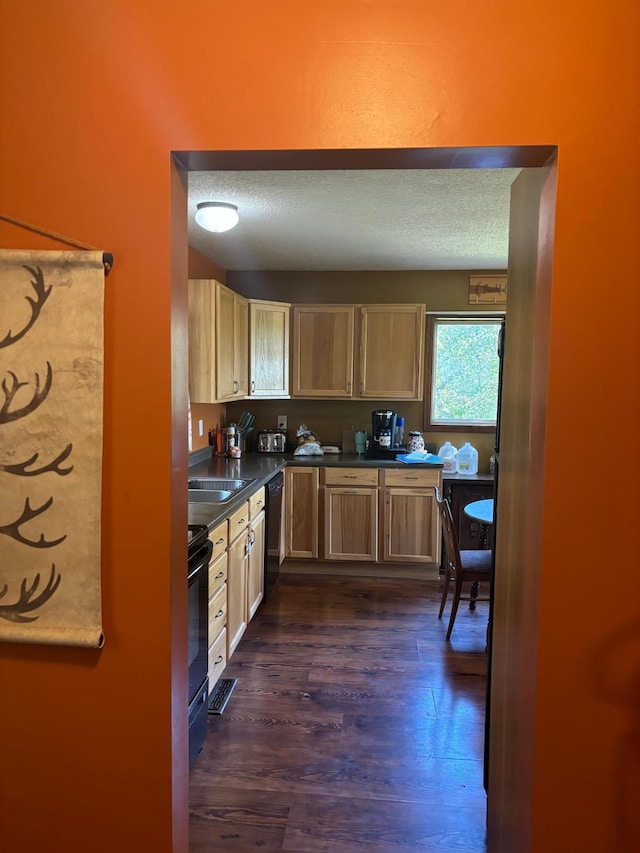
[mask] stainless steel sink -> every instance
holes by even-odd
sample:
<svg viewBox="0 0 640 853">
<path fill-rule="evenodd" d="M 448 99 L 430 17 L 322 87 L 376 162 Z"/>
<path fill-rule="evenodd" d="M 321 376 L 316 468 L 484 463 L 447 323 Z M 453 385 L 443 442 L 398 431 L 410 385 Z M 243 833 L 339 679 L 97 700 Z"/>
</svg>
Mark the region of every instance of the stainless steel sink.
<svg viewBox="0 0 640 853">
<path fill-rule="evenodd" d="M 234 492 L 227 490 L 220 490 L 197 488 L 195 489 L 189 489 L 188 498 L 188 502 L 201 502 L 220 503 L 230 499 L 234 494 Z"/>
<path fill-rule="evenodd" d="M 190 490 L 195 489 L 216 490 L 217 489 L 228 490 L 232 492 L 236 492 L 253 482 L 252 480 L 238 479 L 230 479 L 211 477 L 199 477 L 197 478 L 189 478 L 188 486 Z"/>
<path fill-rule="evenodd" d="M 222 503 L 229 500 L 249 486 L 254 482 L 253 480 L 241 479 L 232 479 L 212 477 L 200 477 L 196 478 L 189 478 L 188 485 L 188 498 L 189 502 L 199 502 Z"/>
</svg>

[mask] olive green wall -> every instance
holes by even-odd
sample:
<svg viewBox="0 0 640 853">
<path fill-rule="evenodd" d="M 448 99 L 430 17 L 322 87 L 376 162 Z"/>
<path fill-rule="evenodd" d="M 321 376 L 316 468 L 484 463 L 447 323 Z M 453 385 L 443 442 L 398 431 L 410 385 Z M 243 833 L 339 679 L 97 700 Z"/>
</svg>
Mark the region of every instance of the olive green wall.
<svg viewBox="0 0 640 853">
<path fill-rule="evenodd" d="M 304 423 L 312 430 L 316 432 L 323 443 L 340 443 L 343 429 L 365 429 L 371 433 L 371 412 L 377 408 L 392 409 L 405 417 L 405 434 L 412 429 L 423 431 L 423 402 L 286 400 L 262 401 L 243 400 L 236 403 L 227 403 L 227 422 L 231 423 L 238 420 L 243 411 L 250 411 L 256 416 L 254 434 L 259 429 L 276 428 L 278 414 L 288 415 L 288 437 L 295 441 L 295 430 L 300 423 Z M 495 433 L 456 433 L 445 430 L 424 432 L 425 441 L 435 443 L 438 449 L 448 438 L 458 449 L 464 441 L 469 441 L 479 451 L 479 471 L 489 471 L 489 460 L 493 449 Z"/>
<path fill-rule="evenodd" d="M 299 303 L 376 303 L 425 302 L 428 311 L 462 311 L 491 310 L 491 305 L 468 305 L 469 275 L 505 275 L 505 270 L 486 271 L 452 270 L 446 271 L 341 271 L 318 272 L 278 271 L 227 272 L 227 285 L 247 297 Z"/>
<path fill-rule="evenodd" d="M 490 273 L 486 271 L 457 270 L 452 271 L 362 271 L 303 272 L 297 271 L 245 272 L 227 271 L 227 285 L 247 297 L 295 303 L 383 303 L 424 302 L 428 311 L 491 311 L 491 305 L 468 305 L 469 275 Z M 302 422 L 316 432 L 324 443 L 340 442 L 343 429 L 371 429 L 371 412 L 378 408 L 391 408 L 405 417 L 405 433 L 414 429 L 424 431 L 424 402 L 283 400 L 275 401 L 245 401 L 227 404 L 227 421 L 234 422 L 246 409 L 256 415 L 255 430 L 276 427 L 278 414 L 288 415 L 289 437 L 295 436 L 295 429 Z M 461 433 L 448 430 L 424 432 L 426 441 L 440 446 L 447 438 L 458 448 L 467 439 L 479 451 L 479 471 L 488 471 L 495 433 Z M 504 274 L 505 270 L 496 270 L 492 274 Z"/>
</svg>

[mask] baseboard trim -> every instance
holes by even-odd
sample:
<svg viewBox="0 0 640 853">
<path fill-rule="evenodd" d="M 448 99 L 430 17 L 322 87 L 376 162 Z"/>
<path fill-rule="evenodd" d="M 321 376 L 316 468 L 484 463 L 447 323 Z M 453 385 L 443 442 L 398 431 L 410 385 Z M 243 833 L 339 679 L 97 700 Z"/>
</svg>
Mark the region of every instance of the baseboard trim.
<svg viewBox="0 0 640 853">
<path fill-rule="evenodd" d="M 424 564 L 420 565 L 358 563 L 346 561 L 328 561 L 288 558 L 280 565 L 279 573 L 331 575 L 384 578 L 414 578 L 426 580 L 439 580 L 439 564 Z"/>
</svg>

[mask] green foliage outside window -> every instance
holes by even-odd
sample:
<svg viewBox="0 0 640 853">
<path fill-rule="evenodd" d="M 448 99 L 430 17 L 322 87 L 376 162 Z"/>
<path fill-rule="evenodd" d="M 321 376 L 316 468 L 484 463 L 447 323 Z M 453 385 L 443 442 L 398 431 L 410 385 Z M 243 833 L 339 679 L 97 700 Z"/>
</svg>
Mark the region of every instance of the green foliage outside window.
<svg viewBox="0 0 640 853">
<path fill-rule="evenodd" d="M 454 321 L 436 320 L 434 328 L 434 346 L 431 423 L 436 424 L 472 424 L 485 426 L 494 425 L 496 421 L 499 373 L 499 361 L 497 353 L 497 343 L 500 321 L 488 320 L 458 320 Z"/>
</svg>

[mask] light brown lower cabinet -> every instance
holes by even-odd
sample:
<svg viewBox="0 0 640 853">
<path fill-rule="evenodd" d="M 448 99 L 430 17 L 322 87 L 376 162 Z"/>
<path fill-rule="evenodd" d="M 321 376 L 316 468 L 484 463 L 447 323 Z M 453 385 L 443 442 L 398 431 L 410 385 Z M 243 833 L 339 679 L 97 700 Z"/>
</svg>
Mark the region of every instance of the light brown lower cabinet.
<svg viewBox="0 0 640 853">
<path fill-rule="evenodd" d="M 377 546 L 378 532 L 378 490 L 370 488 L 350 489 L 334 487 L 325 489 L 324 542 L 325 551 L 324 556 L 326 560 L 376 561 L 378 552 Z"/>
<path fill-rule="evenodd" d="M 295 558 L 318 558 L 318 514 L 319 468 L 315 466 L 302 466 L 285 468 L 286 488 L 286 526 L 287 556 Z"/>
<path fill-rule="evenodd" d="M 248 548 L 247 579 L 247 622 L 252 619 L 264 596 L 265 568 L 265 513 L 262 509 L 250 522 L 248 532 L 249 539 Z"/>
<path fill-rule="evenodd" d="M 226 640 L 227 606 L 227 597 L 228 555 L 227 551 L 228 537 L 227 523 L 225 520 L 208 535 L 213 545 L 213 549 L 209 565 L 208 631 L 208 667 L 209 687 L 210 691 L 225 669 L 227 658 Z"/>
<path fill-rule="evenodd" d="M 216 683 L 223 673 L 226 667 L 227 657 L 226 643 L 227 631 L 225 626 L 209 648 L 208 661 L 209 693 L 211 693 Z"/>
<path fill-rule="evenodd" d="M 323 472 L 324 498 L 324 559 L 329 560 L 364 561 L 378 561 L 378 473 L 376 469 L 337 468 L 325 468 Z"/>
<path fill-rule="evenodd" d="M 247 627 L 247 577 L 248 543 L 249 502 L 245 501 L 241 508 L 235 511 L 229 518 L 228 579 L 227 630 L 227 658 L 231 657 L 242 637 Z"/>
<path fill-rule="evenodd" d="M 439 470 L 392 469 L 382 471 L 383 560 L 389 562 L 436 563 L 440 560 L 441 535 L 438 509 L 435 499 L 434 489 L 441 486 L 441 474 Z"/>
<path fill-rule="evenodd" d="M 264 596 L 265 538 L 265 489 L 261 487 L 228 518 L 230 543 L 228 551 L 227 637 L 227 658 L 231 657 Z"/>
<path fill-rule="evenodd" d="M 442 474 L 440 469 L 398 469 L 319 467 L 286 468 L 287 495 L 287 557 L 316 558 L 321 555 L 324 560 L 432 564 L 440 561 L 440 524 L 434 490 L 441 487 Z M 319 507 L 317 497 L 319 479 L 322 483 L 323 498 Z M 323 554 L 318 554 L 318 539 L 323 543 Z"/>
</svg>

